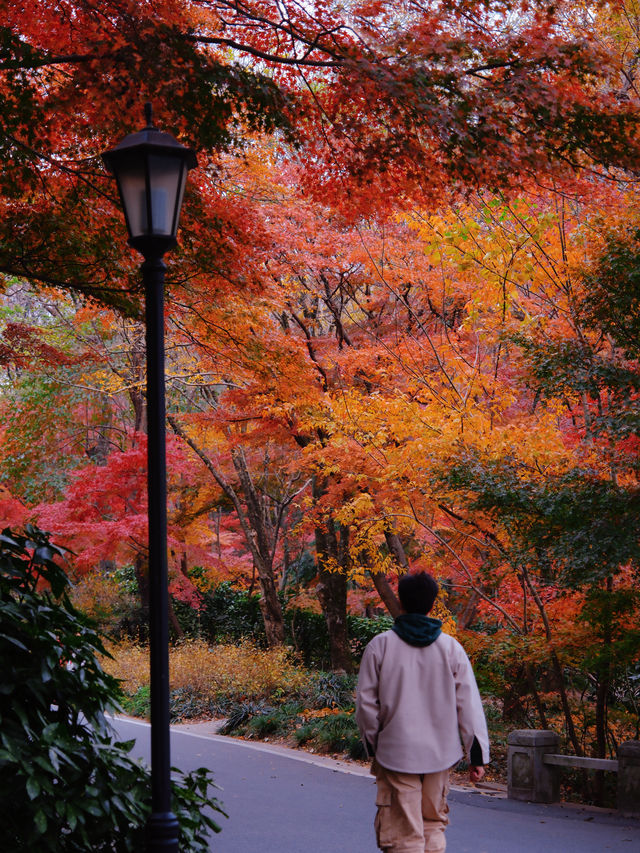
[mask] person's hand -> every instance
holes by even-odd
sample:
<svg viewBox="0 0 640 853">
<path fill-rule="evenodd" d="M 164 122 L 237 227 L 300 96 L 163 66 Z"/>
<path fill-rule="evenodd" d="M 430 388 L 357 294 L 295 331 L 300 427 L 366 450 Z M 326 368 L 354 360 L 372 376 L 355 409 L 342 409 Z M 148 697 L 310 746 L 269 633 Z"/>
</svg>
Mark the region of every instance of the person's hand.
<svg viewBox="0 0 640 853">
<path fill-rule="evenodd" d="M 476 783 L 482 780 L 485 775 L 485 770 L 483 766 L 471 766 L 469 770 L 469 778 L 472 783 Z"/>
</svg>

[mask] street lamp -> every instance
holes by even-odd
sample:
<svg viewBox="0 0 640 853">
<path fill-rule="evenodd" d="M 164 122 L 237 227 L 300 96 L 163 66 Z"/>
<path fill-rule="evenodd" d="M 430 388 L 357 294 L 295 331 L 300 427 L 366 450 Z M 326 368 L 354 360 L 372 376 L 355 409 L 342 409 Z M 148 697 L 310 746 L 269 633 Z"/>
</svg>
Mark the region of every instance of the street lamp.
<svg viewBox="0 0 640 853">
<path fill-rule="evenodd" d="M 151 730 L 151 766 L 152 812 L 147 823 L 147 850 L 152 853 L 177 853 L 179 824 L 171 809 L 168 625 L 168 593 L 166 484 L 164 341 L 164 283 L 166 267 L 162 259 L 165 252 L 175 246 L 180 212 L 188 171 L 197 165 L 196 154 L 176 141 L 170 134 L 157 130 L 152 123 L 151 103 L 145 105 L 146 127 L 142 131 L 128 135 L 113 149 L 102 154 L 102 158 L 109 172 L 115 175 L 129 233 L 129 244 L 145 256 L 141 268 L 145 291 L 146 348 L 147 355 L 148 510 L 150 614 L 149 618 Z"/>
</svg>

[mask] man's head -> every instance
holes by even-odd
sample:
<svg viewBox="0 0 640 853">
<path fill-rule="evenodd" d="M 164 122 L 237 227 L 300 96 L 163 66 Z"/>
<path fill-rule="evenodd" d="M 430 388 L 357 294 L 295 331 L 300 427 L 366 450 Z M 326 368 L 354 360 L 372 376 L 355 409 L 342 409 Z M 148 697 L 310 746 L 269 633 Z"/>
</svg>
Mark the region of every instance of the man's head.
<svg viewBox="0 0 640 853">
<path fill-rule="evenodd" d="M 413 574 L 406 574 L 400 580 L 398 586 L 398 593 L 403 610 L 407 613 L 413 613 L 426 615 L 431 609 L 438 594 L 438 584 L 432 576 L 425 572 Z"/>
</svg>

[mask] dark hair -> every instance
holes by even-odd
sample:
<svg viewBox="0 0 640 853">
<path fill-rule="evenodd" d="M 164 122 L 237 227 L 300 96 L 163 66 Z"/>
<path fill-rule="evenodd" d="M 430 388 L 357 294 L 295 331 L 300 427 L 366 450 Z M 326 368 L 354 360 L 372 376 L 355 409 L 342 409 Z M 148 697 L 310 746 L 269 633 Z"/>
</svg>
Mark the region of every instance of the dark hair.
<svg viewBox="0 0 640 853">
<path fill-rule="evenodd" d="M 432 576 L 424 571 L 416 574 L 405 574 L 398 583 L 398 593 L 403 609 L 406 613 L 426 614 L 431 610 L 439 590 L 438 584 Z"/>
</svg>

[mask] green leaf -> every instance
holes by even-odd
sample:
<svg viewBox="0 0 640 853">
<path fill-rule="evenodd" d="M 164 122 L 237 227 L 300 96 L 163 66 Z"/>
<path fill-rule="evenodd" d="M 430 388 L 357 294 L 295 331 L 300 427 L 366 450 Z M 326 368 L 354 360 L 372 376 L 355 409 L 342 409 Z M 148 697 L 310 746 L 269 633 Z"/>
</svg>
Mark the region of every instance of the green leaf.
<svg viewBox="0 0 640 853">
<path fill-rule="evenodd" d="M 77 826 L 78 820 L 76 811 L 68 806 L 66 814 L 67 824 L 71 832 L 73 832 Z"/>
<path fill-rule="evenodd" d="M 33 761 L 45 771 L 52 774 L 55 773 L 54 769 L 50 761 L 47 760 L 44 756 L 40 755 L 33 756 Z"/>
<path fill-rule="evenodd" d="M 44 727 L 41 734 L 42 738 L 49 742 L 55 740 L 60 728 L 59 723 L 51 723 Z"/>
<path fill-rule="evenodd" d="M 59 772 L 60 764 L 57 750 L 53 747 L 51 747 L 48 752 L 49 758 L 53 767 L 56 772 Z"/>
<path fill-rule="evenodd" d="M 100 817 L 104 814 L 104 810 L 94 802 L 88 800 L 84 801 L 82 806 L 85 811 L 95 817 Z"/>
<path fill-rule="evenodd" d="M 23 708 L 18 704 L 14 702 L 13 709 L 12 709 L 18 718 L 24 730 L 28 733 L 30 733 L 31 729 L 27 715 Z"/>
<path fill-rule="evenodd" d="M 52 674 L 50 664 L 48 660 L 44 659 L 41 662 L 41 667 L 40 671 L 41 677 L 43 683 L 47 683 L 52 679 Z"/>
<path fill-rule="evenodd" d="M 52 548 L 48 546 L 40 546 L 35 549 L 34 556 L 34 562 L 47 562 L 52 560 L 54 556 L 54 552 Z"/>
<path fill-rule="evenodd" d="M 33 820 L 36 828 L 40 835 L 44 835 L 47 830 L 47 818 L 45 814 L 42 810 L 38 810 L 34 816 Z"/>
<path fill-rule="evenodd" d="M 24 651 L 28 651 L 28 648 L 20 641 L 15 638 L 8 635 L 4 633 L 0 633 L 0 638 L 4 639 L 11 643 L 17 647 Z"/>
<path fill-rule="evenodd" d="M 30 799 L 32 800 L 39 796 L 41 791 L 41 787 L 38 781 L 34 776 L 30 776 L 27 780 L 26 787 L 27 793 Z"/>
</svg>

